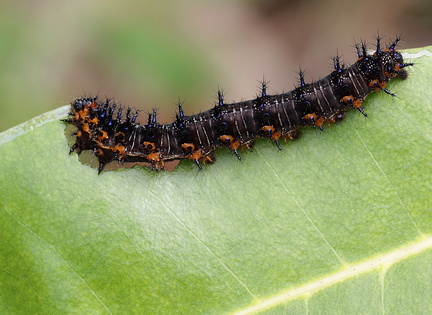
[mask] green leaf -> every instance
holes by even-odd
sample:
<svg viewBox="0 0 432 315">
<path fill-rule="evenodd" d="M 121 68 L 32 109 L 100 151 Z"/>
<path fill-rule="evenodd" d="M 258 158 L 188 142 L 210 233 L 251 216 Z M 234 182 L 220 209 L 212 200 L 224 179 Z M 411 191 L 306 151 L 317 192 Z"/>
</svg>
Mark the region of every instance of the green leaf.
<svg viewBox="0 0 432 315">
<path fill-rule="evenodd" d="M 154 172 L 142 167 L 97 173 L 96 169 L 83 165 L 75 154 L 68 155 L 68 142 L 61 119 L 67 116 L 68 107 L 62 107 L 0 134 L 0 314 L 47 314 L 73 312 L 82 314 L 125 313 L 245 313 L 262 310 L 273 314 L 324 313 L 354 314 L 405 313 L 419 314 L 432 312 L 432 88 L 432 47 L 428 51 L 412 50 L 407 58 L 415 63 L 407 80 L 392 81 L 389 87 L 398 97 L 392 98 L 384 93 L 373 93 L 364 104 L 370 120 L 351 110 L 347 118 L 336 126 L 327 127 L 324 132 L 306 128 L 301 139 L 284 145 L 280 153 L 268 139 L 257 140 L 253 153 L 243 152 L 243 164 L 225 149 L 216 151 L 218 161 L 199 172 L 190 161 L 184 161 L 172 172 Z"/>
</svg>

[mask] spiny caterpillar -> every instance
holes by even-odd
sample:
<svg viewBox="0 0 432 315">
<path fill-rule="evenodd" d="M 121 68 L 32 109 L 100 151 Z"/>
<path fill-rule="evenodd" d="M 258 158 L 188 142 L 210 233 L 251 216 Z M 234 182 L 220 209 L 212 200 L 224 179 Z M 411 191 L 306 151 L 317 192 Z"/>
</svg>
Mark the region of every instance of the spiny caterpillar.
<svg viewBox="0 0 432 315">
<path fill-rule="evenodd" d="M 96 98 L 80 98 L 72 102 L 70 116 L 65 121 L 77 127 L 76 140 L 69 152 L 75 151 L 79 154 L 85 150 L 93 151 L 99 162 L 99 173 L 110 161 L 127 162 L 148 162 L 154 170 L 164 169 L 166 161 L 190 159 L 202 170 L 201 162 L 214 162 L 214 150 L 221 147 L 227 147 L 241 160 L 238 148 L 243 147 L 250 149 L 255 138 L 269 137 L 281 151 L 280 139 L 297 139 L 300 134 L 299 129 L 306 126 L 313 126 L 322 130 L 324 124 L 335 123 L 343 119 L 347 108 L 355 108 L 367 117 L 362 106 L 363 100 L 373 91 L 383 91 L 392 96 L 396 96 L 385 88 L 387 83 L 394 78 L 406 79 L 408 75 L 405 68 L 414 64 L 404 63 L 402 55 L 395 48 L 400 40 L 400 36 L 385 49 L 381 49 L 381 40 L 378 36 L 375 52 L 368 54 L 365 42 L 356 45 L 358 60 L 349 67 L 345 67 L 337 56 L 333 58 L 334 71 L 319 81 L 307 84 L 304 80 L 304 73 L 300 70 L 300 85 L 293 90 L 282 94 L 267 95 L 267 82 L 262 81 L 260 95 L 251 100 L 228 104 L 224 102 L 224 93 L 219 89 L 217 93 L 217 102 L 213 108 L 195 115 L 185 116 L 181 102 L 178 106 L 175 121 L 168 124 L 158 124 L 156 109 L 148 114 L 147 124 L 143 125 L 136 123 L 138 112 L 132 114 L 130 108 L 125 109 L 110 100 L 100 101 Z"/>
</svg>

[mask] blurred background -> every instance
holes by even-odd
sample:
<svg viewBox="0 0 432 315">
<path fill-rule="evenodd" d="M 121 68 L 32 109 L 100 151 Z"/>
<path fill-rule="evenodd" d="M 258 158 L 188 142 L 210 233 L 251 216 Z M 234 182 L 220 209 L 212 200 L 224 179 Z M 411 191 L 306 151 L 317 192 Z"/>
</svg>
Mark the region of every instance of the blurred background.
<svg viewBox="0 0 432 315">
<path fill-rule="evenodd" d="M 357 1 L 295 0 L 224 0 L 166 0 L 154 1 L 132 0 L 86 0 L 64 1 L 59 0 L 3 1 L 0 6 L 0 132 L 42 113 L 67 104 L 81 96 L 108 96 L 125 105 L 145 111 L 157 108 L 160 122 L 172 122 L 178 100 L 183 101 L 186 115 L 209 109 L 214 103 L 218 86 L 226 91 L 226 102 L 253 98 L 258 92 L 259 82 L 264 77 L 270 81 L 269 93 L 279 93 L 290 90 L 296 85 L 299 67 L 306 70 L 306 81 L 311 82 L 329 74 L 332 68 L 331 58 L 337 51 L 348 65 L 356 61 L 354 41 L 366 40 L 372 49 L 378 30 L 386 44 L 402 32 L 404 40 L 399 47 L 403 49 L 432 45 L 432 0 L 369 0 Z"/>
</svg>

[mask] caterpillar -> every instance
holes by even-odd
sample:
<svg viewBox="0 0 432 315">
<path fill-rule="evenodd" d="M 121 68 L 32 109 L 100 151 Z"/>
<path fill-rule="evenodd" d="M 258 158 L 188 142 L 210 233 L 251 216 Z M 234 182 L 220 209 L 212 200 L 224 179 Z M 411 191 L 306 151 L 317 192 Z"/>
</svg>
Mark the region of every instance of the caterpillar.
<svg viewBox="0 0 432 315">
<path fill-rule="evenodd" d="M 268 95 L 268 85 L 266 81 L 262 81 L 259 95 L 253 99 L 234 103 L 225 103 L 223 90 L 218 89 L 216 103 L 214 107 L 206 111 L 190 116 L 185 115 L 182 105 L 179 101 L 174 123 L 158 124 L 156 109 L 148 114 L 147 123 L 142 125 L 137 122 L 138 112 L 132 113 L 131 108 L 123 108 L 110 99 L 99 101 L 98 97 L 81 97 L 72 102 L 69 117 L 63 121 L 76 127 L 76 140 L 70 149 L 70 153 L 91 150 L 99 161 L 99 174 L 109 162 L 116 161 L 121 164 L 125 162 L 147 162 L 153 170 L 165 169 L 165 162 L 174 160 L 191 159 L 201 171 L 203 162 L 215 162 L 214 153 L 217 148 L 225 147 L 232 151 L 238 159 L 242 159 L 239 152 L 240 147 L 251 149 L 255 138 L 267 137 L 282 151 L 280 139 L 299 139 L 301 127 L 311 126 L 323 130 L 323 125 L 335 123 L 343 119 L 348 108 L 354 108 L 367 117 L 362 105 L 363 100 L 373 91 L 382 91 L 392 96 L 396 96 L 386 88 L 388 82 L 395 78 L 406 79 L 408 74 L 405 68 L 414 64 L 404 62 L 401 53 L 395 49 L 401 37 L 397 37 L 386 49 L 381 49 L 381 37 L 376 38 L 376 50 L 372 53 L 368 53 L 366 43 L 355 44 L 358 60 L 352 65 L 348 67 L 341 63 L 339 56 L 333 58 L 334 69 L 329 75 L 313 83 L 305 83 L 303 70 L 299 74 L 299 85 L 293 90 L 282 94 Z"/>
</svg>

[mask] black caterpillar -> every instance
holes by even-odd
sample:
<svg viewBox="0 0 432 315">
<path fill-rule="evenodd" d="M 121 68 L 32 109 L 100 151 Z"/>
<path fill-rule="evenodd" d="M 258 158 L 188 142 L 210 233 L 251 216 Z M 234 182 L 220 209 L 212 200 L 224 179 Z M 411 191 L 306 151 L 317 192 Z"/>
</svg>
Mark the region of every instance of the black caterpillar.
<svg viewBox="0 0 432 315">
<path fill-rule="evenodd" d="M 299 128 L 311 125 L 322 130 L 324 124 L 334 123 L 343 119 L 347 108 L 355 108 L 367 117 L 362 107 L 362 102 L 368 94 L 374 91 L 383 91 L 392 96 L 396 96 L 386 89 L 386 83 L 396 77 L 406 79 L 408 75 L 404 68 L 414 64 L 404 63 L 402 55 L 394 48 L 400 40 L 399 36 L 387 49 L 381 49 L 380 40 L 378 36 L 375 53 L 368 54 L 365 42 L 356 45 L 358 60 L 352 66 L 346 67 L 340 63 L 339 56 L 333 57 L 334 71 L 326 77 L 318 81 L 308 84 L 304 82 L 304 73 L 300 70 L 300 85 L 292 91 L 275 95 L 267 95 L 268 83 L 262 82 L 260 94 L 255 99 L 229 104 L 224 103 L 224 94 L 220 89 L 217 93 L 218 101 L 212 109 L 195 115 L 186 116 L 179 102 L 175 121 L 169 124 L 158 124 L 156 110 L 149 114 L 147 125 L 141 125 L 136 122 L 138 111 L 132 115 L 130 107 L 125 110 L 110 100 L 101 102 L 96 98 L 79 98 L 72 103 L 70 117 L 64 121 L 77 127 L 76 140 L 70 150 L 79 154 L 85 150 L 92 150 L 99 160 L 99 173 L 103 170 L 106 164 L 115 160 L 119 162 L 148 162 L 154 170 L 164 169 L 165 161 L 184 159 L 192 159 L 201 171 L 201 162 L 213 162 L 215 148 L 228 147 L 240 160 L 239 147 L 251 148 L 255 137 L 269 137 L 281 151 L 280 139 L 295 139 L 300 136 Z"/>
</svg>

